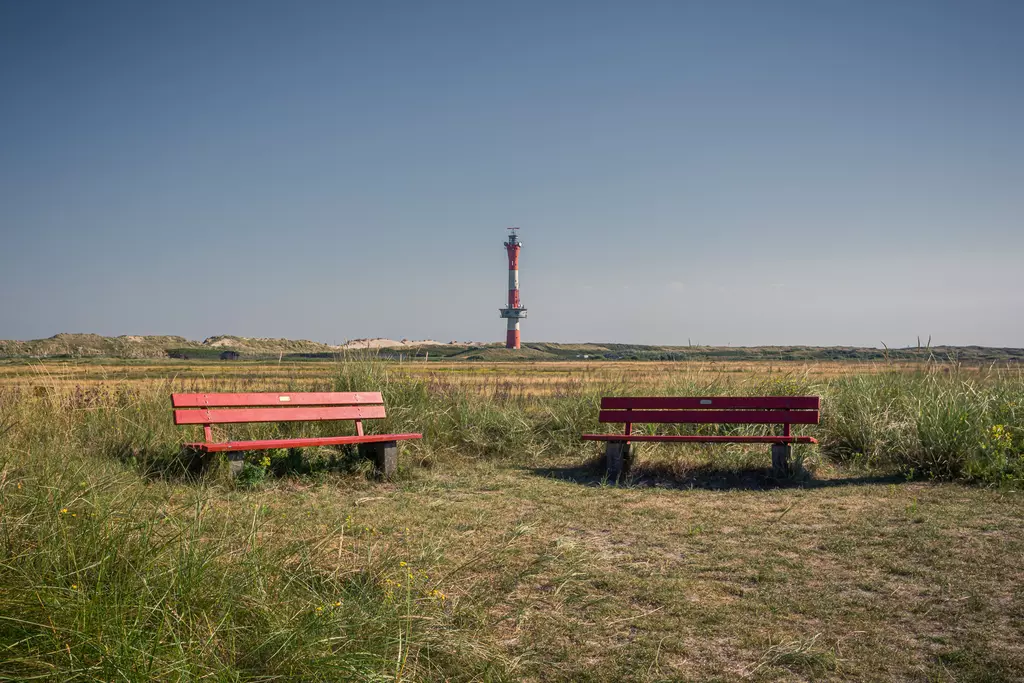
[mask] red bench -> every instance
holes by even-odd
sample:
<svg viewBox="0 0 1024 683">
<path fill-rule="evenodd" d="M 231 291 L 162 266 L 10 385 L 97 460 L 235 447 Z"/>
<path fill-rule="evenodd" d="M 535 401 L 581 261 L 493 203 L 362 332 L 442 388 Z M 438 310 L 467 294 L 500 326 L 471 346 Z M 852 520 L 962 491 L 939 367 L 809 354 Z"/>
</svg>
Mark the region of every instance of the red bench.
<svg viewBox="0 0 1024 683">
<path fill-rule="evenodd" d="M 175 425 L 203 425 L 205 442 L 185 444 L 186 446 L 204 453 L 226 452 L 234 473 L 241 470 L 243 451 L 353 444 L 357 444 L 361 455 L 374 458 L 377 472 L 390 477 L 397 468 L 397 441 L 423 437 L 419 433 L 365 435 L 362 420 L 387 417 L 380 392 L 302 392 L 296 393 L 201 393 L 171 394 Z M 212 425 L 217 424 L 335 421 L 354 420 L 356 434 L 345 436 L 311 437 L 240 441 L 213 441 Z"/>
<path fill-rule="evenodd" d="M 817 424 L 819 420 L 819 396 L 795 397 L 602 397 L 599 418 L 600 423 L 624 424 L 623 434 L 583 434 L 583 440 L 607 442 L 606 453 L 608 478 L 615 479 L 627 472 L 631 463 L 630 446 L 631 442 L 761 443 L 771 443 L 773 469 L 777 476 L 784 476 L 790 473 L 789 460 L 793 443 L 818 443 L 813 437 L 791 435 L 791 424 Z M 782 435 L 753 436 L 632 434 L 633 424 L 721 424 L 725 423 L 782 425 Z"/>
</svg>

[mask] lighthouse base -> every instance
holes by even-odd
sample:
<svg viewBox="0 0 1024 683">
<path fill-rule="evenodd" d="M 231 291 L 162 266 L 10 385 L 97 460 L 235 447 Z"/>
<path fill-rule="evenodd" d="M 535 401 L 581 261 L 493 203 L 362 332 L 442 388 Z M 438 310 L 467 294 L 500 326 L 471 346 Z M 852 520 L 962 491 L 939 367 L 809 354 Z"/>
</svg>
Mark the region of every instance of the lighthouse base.
<svg viewBox="0 0 1024 683">
<path fill-rule="evenodd" d="M 520 349 L 520 331 L 517 329 L 511 330 L 507 330 L 506 341 L 506 349 Z"/>
</svg>

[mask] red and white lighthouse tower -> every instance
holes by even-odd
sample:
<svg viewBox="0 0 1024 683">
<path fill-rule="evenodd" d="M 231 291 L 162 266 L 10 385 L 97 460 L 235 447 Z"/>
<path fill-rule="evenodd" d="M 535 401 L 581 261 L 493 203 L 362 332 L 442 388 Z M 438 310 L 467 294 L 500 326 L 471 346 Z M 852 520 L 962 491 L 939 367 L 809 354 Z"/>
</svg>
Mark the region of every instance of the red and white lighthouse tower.
<svg viewBox="0 0 1024 683">
<path fill-rule="evenodd" d="M 522 244 L 515 232 L 520 228 L 514 227 L 509 229 L 508 241 L 504 243 L 507 252 L 509 267 L 508 300 L 507 307 L 499 309 L 501 317 L 507 319 L 506 349 L 520 349 L 520 338 L 519 319 L 527 317 L 527 309 L 521 306 L 518 276 L 518 263 L 519 255 Z"/>
</svg>

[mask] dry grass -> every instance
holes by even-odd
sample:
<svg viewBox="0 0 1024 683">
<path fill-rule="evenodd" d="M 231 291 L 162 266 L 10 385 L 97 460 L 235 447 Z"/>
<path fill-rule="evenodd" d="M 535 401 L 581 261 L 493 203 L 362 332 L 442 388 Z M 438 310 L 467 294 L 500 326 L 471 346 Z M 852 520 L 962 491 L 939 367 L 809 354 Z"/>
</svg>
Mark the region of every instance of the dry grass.
<svg viewBox="0 0 1024 683">
<path fill-rule="evenodd" d="M 472 616 L 476 637 L 517 664 L 514 675 L 525 680 L 1019 680 L 1024 667 L 1024 539 L 1024 503 L 1019 494 L 857 475 L 820 468 L 812 485 L 762 490 L 763 479 L 751 472 L 751 484 L 719 482 L 714 475 L 692 483 L 654 477 L 627 488 L 603 487 L 595 471 L 575 466 L 529 471 L 462 461 L 441 472 L 418 472 L 398 485 L 355 486 L 348 481 L 309 486 L 281 483 L 259 493 L 235 494 L 238 505 L 267 505 L 272 535 L 322 542 L 324 564 L 334 563 L 346 539 L 324 537 L 350 517 L 366 535 L 345 552 L 353 557 L 386 551 L 430 576 L 458 609 Z"/>
<path fill-rule="evenodd" d="M 582 386 L 592 389 L 614 388 L 623 384 L 657 384 L 691 382 L 733 385 L 775 377 L 798 377 L 813 382 L 857 375 L 871 375 L 888 372 L 913 372 L 920 369 L 920 363 L 821 362 L 764 362 L 556 361 L 495 363 L 438 361 L 388 362 L 388 371 L 398 376 L 453 384 L 485 393 L 502 391 L 525 395 L 543 396 L 575 390 Z M 159 361 L 143 360 L 111 361 L 98 359 L 94 361 L 71 361 L 57 360 L 0 362 L 0 386 L 38 387 L 95 386 L 168 382 L 177 390 L 228 390 L 247 391 L 269 386 L 294 390 L 313 390 L 330 386 L 335 365 L 332 361 L 230 362 L 176 360 Z M 978 375 L 987 371 L 988 367 L 972 366 L 960 368 L 965 374 Z"/>
<path fill-rule="evenodd" d="M 45 680 L 86 679 L 99 670 L 143 678 L 135 653 L 94 654 L 134 636 L 119 617 L 104 621 L 113 585 L 142 613 L 162 615 L 160 638 L 153 638 L 161 680 L 265 680 L 274 676 L 330 680 L 347 661 L 359 680 L 731 680 L 1024 681 L 1024 500 L 1012 483 L 1000 488 L 922 482 L 830 462 L 814 449 L 804 451 L 808 476 L 779 488 L 767 475 L 768 456 L 764 448 L 643 446 L 632 480 L 617 488 L 602 481 L 597 445 L 562 439 L 545 452 L 508 457 L 512 445 L 481 442 L 478 450 L 404 444 L 402 476 L 396 482 L 376 483 L 359 471 L 273 479 L 257 490 L 244 490 L 222 480 L 151 479 L 111 456 L 110 426 L 134 446 L 145 437 L 167 446 L 176 436 L 164 398 L 75 391 L 76 400 L 56 400 L 68 390 L 91 383 L 161 392 L 194 387 L 240 390 L 338 387 L 337 368 L 316 362 L 288 365 L 197 364 L 0 366 L 10 398 L 51 406 L 50 424 L 30 426 L 21 407 L 0 414 L 0 533 L 5 553 L 0 569 L 0 678 L 17 679 L 29 662 Z M 858 376 L 852 366 L 738 367 L 733 371 L 679 363 L 431 365 L 388 365 L 379 371 L 426 379 L 425 387 L 388 386 L 391 392 L 428 390 L 411 419 L 460 405 L 441 401 L 452 388 L 476 388 L 486 396 L 497 428 L 508 411 L 594 408 L 572 392 L 626 382 L 631 386 L 751 384 L 796 376 L 803 382 Z M 186 537 L 188 552 L 215 558 L 201 570 L 169 553 L 152 559 L 140 543 L 138 565 L 120 566 L 93 547 L 126 522 L 148 526 L 155 539 Z M 107 511 L 95 543 L 66 536 L 47 546 L 28 519 L 39 519 L 60 534 L 79 527 L 78 507 Z M 139 581 L 154 593 L 176 571 L 176 603 L 135 592 Z M 213 599 L 195 574 L 234 586 L 230 603 Z M 16 608 L 32 613 L 42 627 L 25 637 Z M 82 590 L 78 576 L 95 574 L 93 560 L 111 570 Z M 217 609 L 235 621 L 221 629 Z M 68 547 L 86 555 L 68 559 Z"/>
</svg>

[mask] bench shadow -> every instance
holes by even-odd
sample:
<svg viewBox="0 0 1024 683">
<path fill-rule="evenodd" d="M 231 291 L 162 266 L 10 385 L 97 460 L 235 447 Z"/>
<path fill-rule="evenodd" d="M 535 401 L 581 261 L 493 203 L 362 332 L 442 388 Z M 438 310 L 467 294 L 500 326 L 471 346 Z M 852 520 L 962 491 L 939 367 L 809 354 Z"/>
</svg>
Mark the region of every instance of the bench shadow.
<svg viewBox="0 0 1024 683">
<path fill-rule="evenodd" d="M 220 476 L 228 467 L 224 454 L 203 452 L 183 446 L 173 448 L 163 447 L 146 448 L 132 447 L 115 447 L 108 449 L 106 455 L 132 468 L 147 480 L 194 484 Z M 266 468 L 267 475 L 274 478 L 315 475 L 327 473 L 348 475 L 363 474 L 369 476 L 372 472 L 372 463 L 359 453 L 353 444 L 341 446 L 281 449 L 275 452 L 270 466 Z"/>
<path fill-rule="evenodd" d="M 701 489 L 710 490 L 765 490 L 783 488 L 798 488 L 813 489 L 852 486 L 907 483 L 907 477 L 897 474 L 848 476 L 835 478 L 814 478 L 806 469 L 787 479 L 775 479 L 771 468 L 746 467 L 733 469 L 714 466 L 696 466 L 690 467 L 657 463 L 637 465 L 624 480 L 619 480 L 618 485 L 636 488 Z M 616 484 L 606 479 L 604 457 L 597 457 L 577 466 L 528 468 L 527 471 L 536 476 L 551 478 L 591 487 Z"/>
</svg>

